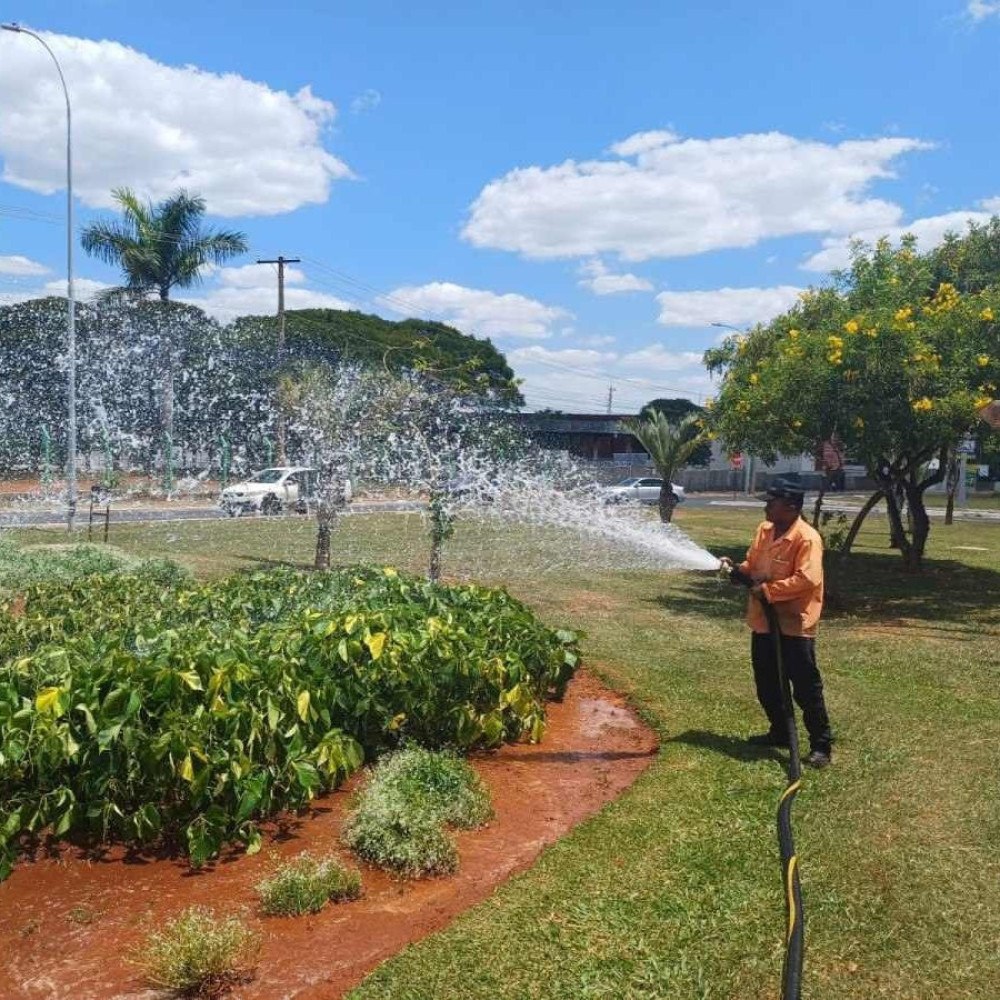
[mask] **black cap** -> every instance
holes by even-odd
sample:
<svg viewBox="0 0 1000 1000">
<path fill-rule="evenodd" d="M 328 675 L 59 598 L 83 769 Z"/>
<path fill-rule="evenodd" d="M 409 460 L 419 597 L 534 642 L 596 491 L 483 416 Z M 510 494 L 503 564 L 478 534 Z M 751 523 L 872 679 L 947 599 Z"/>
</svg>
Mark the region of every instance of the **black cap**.
<svg viewBox="0 0 1000 1000">
<path fill-rule="evenodd" d="M 767 489 L 763 499 L 781 499 L 786 500 L 801 507 L 804 502 L 805 490 L 798 484 L 779 479 L 774 481 Z"/>
</svg>

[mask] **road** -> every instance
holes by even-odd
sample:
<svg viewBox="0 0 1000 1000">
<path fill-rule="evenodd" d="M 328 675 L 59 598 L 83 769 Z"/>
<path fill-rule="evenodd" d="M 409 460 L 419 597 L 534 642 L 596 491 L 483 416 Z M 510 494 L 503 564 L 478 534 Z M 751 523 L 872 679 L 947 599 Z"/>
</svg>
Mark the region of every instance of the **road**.
<svg viewBox="0 0 1000 1000">
<path fill-rule="evenodd" d="M 227 520 L 226 516 L 211 506 L 178 506 L 111 508 L 111 524 Z M 65 524 L 65 513 L 58 510 L 19 509 L 0 512 L 0 528 L 60 526 Z M 763 502 L 752 497 L 712 494 L 689 494 L 684 499 L 684 507 L 700 509 L 713 507 L 763 510 Z M 408 500 L 365 500 L 352 502 L 344 514 L 361 514 L 381 512 L 413 512 L 423 508 L 423 502 Z M 860 510 L 865 498 L 851 495 L 841 499 L 827 496 L 824 501 L 824 511 L 854 515 Z M 1000 511 L 967 508 L 954 510 L 955 520 L 1000 523 Z M 94 508 L 94 532 L 99 532 L 103 525 L 103 508 Z M 86 527 L 90 510 L 83 505 L 78 515 L 78 528 Z M 945 512 L 943 508 L 932 507 L 927 509 L 931 518 L 942 518 Z M 884 508 L 878 506 L 870 516 L 884 516 Z M 297 518 L 303 515 L 287 514 L 278 516 Z M 247 515 L 246 519 L 258 518 L 262 515 Z"/>
</svg>

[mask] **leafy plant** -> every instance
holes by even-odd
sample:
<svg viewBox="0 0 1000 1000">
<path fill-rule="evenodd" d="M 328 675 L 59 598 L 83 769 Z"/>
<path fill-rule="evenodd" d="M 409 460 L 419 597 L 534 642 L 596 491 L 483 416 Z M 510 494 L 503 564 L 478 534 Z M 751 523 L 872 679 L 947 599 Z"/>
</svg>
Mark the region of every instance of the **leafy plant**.
<svg viewBox="0 0 1000 1000">
<path fill-rule="evenodd" d="M 142 969 L 147 979 L 155 986 L 171 988 L 188 995 L 205 996 L 249 977 L 260 946 L 260 937 L 237 916 L 216 917 L 211 909 L 192 907 L 184 911 L 162 929 L 151 933 L 144 944 L 133 953 L 132 961 Z"/>
<path fill-rule="evenodd" d="M 257 822 L 282 810 L 301 809 L 352 774 L 365 759 L 410 739 L 428 745 L 470 749 L 543 736 L 546 698 L 560 695 L 577 664 L 576 633 L 551 630 L 501 589 L 437 586 L 387 570 L 359 568 L 309 575 L 285 569 L 243 575 L 205 585 L 187 581 L 166 585 L 141 577 L 103 576 L 27 588 L 20 616 L 0 615 L 0 879 L 8 873 L 24 837 L 49 836 L 183 845 L 198 866 L 235 840 L 254 853 L 261 845 Z"/>
<path fill-rule="evenodd" d="M 403 875 L 417 877 L 452 872 L 458 867 L 457 849 L 445 826 L 471 829 L 485 824 L 493 815 L 489 794 L 476 773 L 466 761 L 447 751 L 433 752 L 417 747 L 410 747 L 386 758 L 376 766 L 369 781 L 359 796 L 358 806 L 345 827 L 344 841 L 365 860 Z"/>
<path fill-rule="evenodd" d="M 358 872 L 344 868 L 334 855 L 318 858 L 304 851 L 295 858 L 280 866 L 272 877 L 259 883 L 257 889 L 264 913 L 270 915 L 298 915 L 319 911 L 330 899 L 336 902 L 358 898 L 361 891 L 361 878 Z"/>
</svg>

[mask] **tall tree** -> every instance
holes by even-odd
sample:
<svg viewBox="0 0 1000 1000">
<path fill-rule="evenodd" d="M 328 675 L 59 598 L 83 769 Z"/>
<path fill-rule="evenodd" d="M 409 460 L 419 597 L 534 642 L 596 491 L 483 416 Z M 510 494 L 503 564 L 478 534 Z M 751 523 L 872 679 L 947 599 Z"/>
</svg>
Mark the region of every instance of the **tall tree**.
<svg viewBox="0 0 1000 1000">
<path fill-rule="evenodd" d="M 944 479 L 949 455 L 960 439 L 976 425 L 978 412 L 992 399 L 1000 382 L 1000 285 L 963 294 L 952 282 L 936 280 L 933 256 L 916 254 L 912 236 L 896 250 L 883 240 L 874 247 L 856 246 L 851 269 L 837 276 L 838 287 L 807 293 L 793 309 L 743 337 L 734 337 L 705 356 L 708 367 L 724 376 L 715 411 L 715 427 L 728 446 L 746 448 L 765 458 L 809 450 L 812 443 L 837 433 L 853 457 L 864 464 L 881 489 L 864 508 L 864 513 L 884 495 L 892 534 L 908 569 L 920 569 L 930 525 L 924 501 L 925 490 Z M 900 498 L 904 499 L 909 516 L 905 518 Z"/>
<path fill-rule="evenodd" d="M 692 413 L 676 421 L 672 421 L 660 410 L 654 410 L 647 415 L 628 420 L 625 425 L 646 450 L 663 481 L 659 497 L 659 511 L 662 522 L 670 522 L 678 500 L 672 486 L 672 478 L 677 471 L 690 461 L 693 454 L 705 441 L 700 431 L 700 418 Z"/>
<path fill-rule="evenodd" d="M 156 292 L 161 302 L 167 303 L 172 289 L 189 287 L 199 282 L 206 264 L 220 265 L 248 251 L 244 233 L 230 230 L 209 230 L 202 226 L 207 204 L 203 198 L 182 190 L 156 204 L 142 200 L 129 188 L 116 188 L 112 195 L 121 210 L 121 219 L 96 221 L 83 229 L 81 242 L 85 252 L 122 269 L 125 284 L 114 292 L 143 297 Z M 160 324 L 161 423 L 164 436 L 165 466 L 170 466 L 173 434 L 173 380 L 177 339 L 173 334 L 176 324 Z"/>
</svg>

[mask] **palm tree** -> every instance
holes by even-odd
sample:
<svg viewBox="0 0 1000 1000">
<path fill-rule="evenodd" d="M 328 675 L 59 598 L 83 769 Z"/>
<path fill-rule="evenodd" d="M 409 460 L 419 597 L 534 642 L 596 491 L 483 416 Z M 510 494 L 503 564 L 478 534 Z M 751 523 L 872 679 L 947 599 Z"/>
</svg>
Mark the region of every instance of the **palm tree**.
<svg viewBox="0 0 1000 1000">
<path fill-rule="evenodd" d="M 659 410 L 652 410 L 643 417 L 629 419 L 625 423 L 627 428 L 647 451 L 662 481 L 659 498 L 659 510 L 661 521 L 665 523 L 670 522 L 678 500 L 671 483 L 674 474 L 688 462 L 692 455 L 705 439 L 701 428 L 701 421 L 697 414 L 690 414 L 678 421 L 672 422 Z"/>
<path fill-rule="evenodd" d="M 206 211 L 206 200 L 182 190 L 156 205 L 148 201 L 144 203 L 129 188 L 117 188 L 111 193 L 123 212 L 120 221 L 96 221 L 83 230 L 81 240 L 84 251 L 123 270 L 128 292 L 143 296 L 155 290 L 162 301 L 168 300 L 172 287 L 186 288 L 200 281 L 202 269 L 209 264 L 221 265 L 248 250 L 245 233 L 227 230 L 209 231 L 202 228 L 202 219 Z"/>
<path fill-rule="evenodd" d="M 155 205 L 150 201 L 143 202 L 129 188 L 117 188 L 112 193 L 123 214 L 120 220 L 93 222 L 82 231 L 81 240 L 85 252 L 122 269 L 125 285 L 105 294 L 110 299 L 126 294 L 140 299 L 156 291 L 161 302 L 167 303 L 172 288 L 185 288 L 200 282 L 204 267 L 210 264 L 221 265 L 248 250 L 245 234 L 236 231 L 203 229 L 202 220 L 206 210 L 206 200 L 182 190 Z M 162 338 L 160 346 L 162 374 L 161 425 L 164 436 L 165 473 L 168 479 L 172 462 L 174 346 L 169 332 Z M 162 325 L 169 331 L 171 323 Z"/>
</svg>

